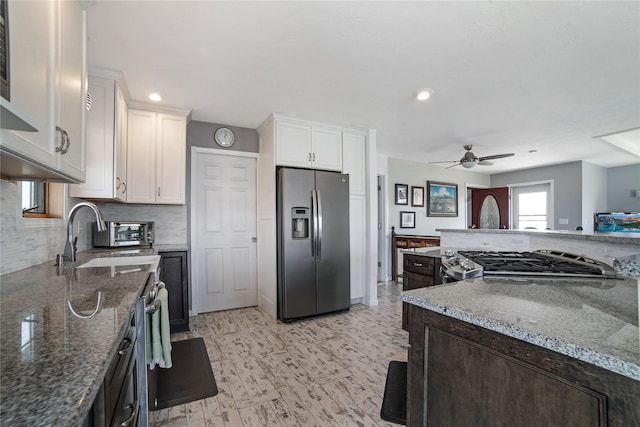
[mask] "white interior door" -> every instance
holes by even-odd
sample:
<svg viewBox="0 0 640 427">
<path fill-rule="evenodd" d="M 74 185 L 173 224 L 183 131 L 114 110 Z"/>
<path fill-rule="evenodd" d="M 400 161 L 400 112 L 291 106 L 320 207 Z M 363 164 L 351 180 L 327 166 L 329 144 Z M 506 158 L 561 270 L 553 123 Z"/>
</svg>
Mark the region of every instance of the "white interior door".
<svg viewBox="0 0 640 427">
<path fill-rule="evenodd" d="M 192 192 L 191 205 L 192 213 L 191 236 L 194 277 L 192 283 L 194 295 L 193 308 L 197 313 L 253 306 L 258 305 L 256 246 L 256 158 L 240 157 L 196 152 L 191 166 L 195 169 L 192 176 Z"/>
</svg>

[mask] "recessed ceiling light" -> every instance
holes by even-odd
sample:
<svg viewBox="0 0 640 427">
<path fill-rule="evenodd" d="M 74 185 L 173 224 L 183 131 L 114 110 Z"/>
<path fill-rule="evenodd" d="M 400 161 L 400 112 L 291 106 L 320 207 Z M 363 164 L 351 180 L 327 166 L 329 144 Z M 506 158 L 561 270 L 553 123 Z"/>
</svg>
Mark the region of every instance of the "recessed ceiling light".
<svg viewBox="0 0 640 427">
<path fill-rule="evenodd" d="M 149 94 L 148 97 L 151 101 L 158 102 L 162 100 L 163 98 L 162 94 L 158 92 L 153 92 Z"/>
<path fill-rule="evenodd" d="M 429 99 L 433 93 L 433 90 L 429 88 L 425 88 L 427 89 L 421 89 L 417 91 L 416 95 L 416 99 L 420 101 L 424 101 Z"/>
</svg>

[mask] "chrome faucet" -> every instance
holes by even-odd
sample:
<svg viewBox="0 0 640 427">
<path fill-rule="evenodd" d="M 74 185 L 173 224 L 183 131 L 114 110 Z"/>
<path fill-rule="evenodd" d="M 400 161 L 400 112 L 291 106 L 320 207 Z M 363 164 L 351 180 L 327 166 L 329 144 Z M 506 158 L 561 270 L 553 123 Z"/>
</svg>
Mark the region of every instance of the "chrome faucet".
<svg viewBox="0 0 640 427">
<path fill-rule="evenodd" d="M 77 246 L 76 248 L 77 239 L 73 235 L 73 221 L 76 214 L 79 209 L 85 206 L 91 209 L 94 213 L 96 217 L 97 227 L 98 231 L 102 231 L 106 230 L 106 225 L 98 206 L 90 202 L 80 202 L 71 208 L 68 215 L 67 224 L 67 239 L 62 257 L 58 256 L 58 261 L 59 265 L 63 260 L 74 262 L 76 260 L 76 256 Z"/>
</svg>

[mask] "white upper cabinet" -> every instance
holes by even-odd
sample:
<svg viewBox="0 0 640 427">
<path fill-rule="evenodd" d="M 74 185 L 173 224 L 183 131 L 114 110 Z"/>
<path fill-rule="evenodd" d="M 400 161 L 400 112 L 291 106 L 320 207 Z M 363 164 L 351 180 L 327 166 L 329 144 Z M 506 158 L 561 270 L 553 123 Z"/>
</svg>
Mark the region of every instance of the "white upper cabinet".
<svg viewBox="0 0 640 427">
<path fill-rule="evenodd" d="M 81 182 L 85 180 L 84 143 L 84 120 L 86 89 L 86 15 L 79 1 L 17 1 L 8 3 L 8 13 L 10 69 L 10 103 L 13 108 L 24 113 L 38 132 L 3 129 L 0 141 L 2 156 L 3 175 L 26 179 L 31 178 L 57 179 L 69 182 Z"/>
<path fill-rule="evenodd" d="M 185 204 L 186 160 L 186 117 L 182 116 L 134 109 L 129 109 L 128 117 L 127 198 L 127 203 L 158 204 Z"/>
<path fill-rule="evenodd" d="M 276 165 L 342 171 L 342 143 L 340 130 L 298 122 L 292 122 L 276 119 L 275 141 Z"/>
<path fill-rule="evenodd" d="M 342 137 L 343 163 L 343 173 L 350 174 L 350 194 L 364 195 L 366 192 L 365 182 L 366 182 L 366 142 L 364 134 L 343 132 Z"/>
<path fill-rule="evenodd" d="M 126 201 L 126 179 L 127 105 L 120 86 L 115 79 L 91 75 L 89 79 L 89 91 L 92 101 L 90 109 L 87 113 L 86 126 L 86 167 L 87 171 L 85 183 L 70 186 L 70 193 L 72 197 L 84 198 L 107 199 L 122 201 Z"/>
<path fill-rule="evenodd" d="M 316 169 L 321 169 L 342 171 L 342 134 L 340 130 L 315 126 L 312 126 L 312 167 Z"/>
</svg>

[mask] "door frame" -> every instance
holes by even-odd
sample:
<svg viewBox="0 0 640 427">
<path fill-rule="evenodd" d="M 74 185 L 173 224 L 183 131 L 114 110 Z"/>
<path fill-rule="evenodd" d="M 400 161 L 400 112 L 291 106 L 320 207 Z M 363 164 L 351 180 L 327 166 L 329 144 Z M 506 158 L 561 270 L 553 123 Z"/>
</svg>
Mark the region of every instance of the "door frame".
<svg viewBox="0 0 640 427">
<path fill-rule="evenodd" d="M 466 202 L 465 211 L 465 228 L 469 228 L 471 225 L 472 214 L 471 209 L 471 193 L 473 189 L 485 189 L 492 187 L 489 185 L 477 184 L 471 183 L 465 183 L 465 204 Z"/>
<path fill-rule="evenodd" d="M 190 252 L 194 239 L 194 234 L 193 225 L 195 222 L 195 215 L 192 204 L 195 196 L 194 183 L 196 179 L 196 159 L 199 154 L 211 154 L 230 157 L 235 157 L 256 158 L 256 170 L 258 163 L 259 153 L 229 150 L 192 146 L 191 148 L 190 165 L 189 196 L 189 207 L 188 205 L 189 215 L 188 233 Z M 195 316 L 199 313 L 193 303 L 194 290 L 191 256 L 189 256 L 188 271 L 189 269 L 189 316 Z M 257 234 L 258 218 L 258 176 L 256 172 L 255 182 L 256 190 L 256 210 L 255 214 L 256 224 L 256 232 Z M 257 247 L 256 249 L 256 273 L 258 269 L 260 254 Z M 258 286 L 257 292 L 260 296 L 259 280 L 257 280 Z"/>
</svg>

